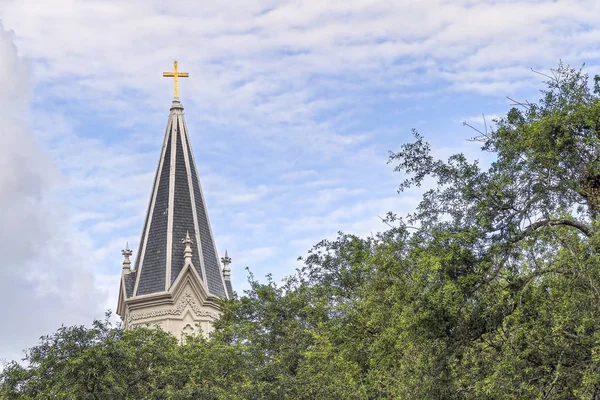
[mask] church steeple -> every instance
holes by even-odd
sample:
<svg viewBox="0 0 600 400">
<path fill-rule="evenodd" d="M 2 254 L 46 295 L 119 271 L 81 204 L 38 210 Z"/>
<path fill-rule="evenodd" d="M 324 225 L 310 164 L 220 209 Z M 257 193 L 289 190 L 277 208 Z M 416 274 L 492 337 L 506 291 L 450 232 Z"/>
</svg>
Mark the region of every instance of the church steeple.
<svg viewBox="0 0 600 400">
<path fill-rule="evenodd" d="M 185 77 L 189 74 L 178 72 L 176 63 L 173 71 L 164 74 L 175 78 L 175 97 L 172 103 L 144 224 L 133 270 L 129 268 L 131 252 L 128 247 L 123 252 L 124 260 L 117 311 L 127 328 L 135 326 L 157 325 L 179 337 L 194 331 L 199 326 L 204 333 L 209 333 L 221 310 L 216 298 L 229 298 L 233 294 L 228 272 L 221 270 L 218 256 L 185 120 L 181 103 L 178 97 L 177 77 Z"/>
<path fill-rule="evenodd" d="M 217 252 L 193 155 L 181 103 L 176 97 L 172 103 L 161 154 L 135 264 L 136 277 L 132 295 L 138 296 L 167 291 L 177 278 L 184 265 L 185 240 L 188 234 L 193 244 L 191 256 L 192 264 L 205 284 L 209 294 L 220 297 L 229 297 L 218 261 Z"/>
</svg>

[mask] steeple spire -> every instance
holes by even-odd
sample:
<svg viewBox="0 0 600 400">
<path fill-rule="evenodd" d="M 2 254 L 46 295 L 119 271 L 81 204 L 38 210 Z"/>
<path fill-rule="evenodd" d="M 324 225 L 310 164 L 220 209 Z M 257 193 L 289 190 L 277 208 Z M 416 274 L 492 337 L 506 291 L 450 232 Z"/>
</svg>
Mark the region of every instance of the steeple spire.
<svg viewBox="0 0 600 400">
<path fill-rule="evenodd" d="M 209 294 L 220 297 L 229 297 L 221 270 L 213 236 L 184 117 L 183 108 L 179 99 L 175 98 L 172 103 L 160 157 L 135 265 L 136 275 L 133 296 L 137 296 L 168 291 L 188 261 L 197 271 Z M 175 69 L 174 75 L 184 76 Z"/>
<path fill-rule="evenodd" d="M 179 73 L 176 61 L 173 72 L 167 72 L 163 75 L 174 77 L 175 96 L 171 105 L 166 130 L 135 261 L 135 268 L 131 269 L 130 257 L 132 253 L 127 243 L 122 253 L 124 257 L 117 307 L 117 313 L 121 318 L 126 329 L 137 326 L 158 325 L 178 337 L 189 334 L 189 328 L 199 326 L 205 335 L 213 331 L 213 324 L 221 312 L 217 298 L 229 298 L 233 295 L 228 264 L 222 272 L 212 231 L 184 116 L 183 107 L 178 97 L 178 78 L 190 76 L 186 73 Z M 231 261 L 226 251 L 224 259 Z"/>
</svg>

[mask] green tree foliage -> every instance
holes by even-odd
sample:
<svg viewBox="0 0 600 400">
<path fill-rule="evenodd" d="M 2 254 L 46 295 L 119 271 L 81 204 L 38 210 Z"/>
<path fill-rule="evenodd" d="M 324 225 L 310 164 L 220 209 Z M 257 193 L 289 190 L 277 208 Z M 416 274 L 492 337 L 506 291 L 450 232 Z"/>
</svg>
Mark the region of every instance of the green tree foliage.
<svg viewBox="0 0 600 400">
<path fill-rule="evenodd" d="M 518 103 L 488 131 L 479 132 L 475 139 L 492 162 L 487 169 L 457 153 L 446 160 L 434 159 L 424 138 L 415 131 L 415 140 L 390 154 L 389 160 L 404 177 L 399 191 L 426 183 L 435 188 L 426 191 L 415 212 L 402 218 L 388 214 L 390 229 L 368 239 L 340 233 L 336 240 L 319 242 L 305 257 L 303 267 L 278 285 L 269 278 L 261 284 L 250 275 L 250 288 L 242 297 L 222 302 L 223 313 L 210 339 L 190 338 L 182 345 L 162 331 L 148 327 L 125 331 L 98 320 L 92 328 L 79 327 L 63 328 L 28 351 L 24 365 L 12 363 L 0 374 L 0 397 L 8 399 L 446 399 L 600 399 L 600 261 L 598 257 L 600 198 L 600 91 L 597 78 L 592 88 L 583 72 L 560 65 L 548 78 L 540 101 Z"/>
<path fill-rule="evenodd" d="M 400 185 L 400 190 L 419 184 L 427 177 L 436 179 L 436 188 L 428 191 L 415 213 L 407 221 L 422 226 L 411 239 L 420 238 L 413 248 L 423 248 L 425 257 L 435 257 L 443 275 L 433 285 L 426 288 L 429 300 L 438 296 L 443 301 L 429 306 L 430 310 L 440 308 L 445 314 L 445 353 L 440 358 L 445 362 L 452 386 L 448 390 L 463 397 L 540 398 L 598 397 L 600 390 L 597 359 L 600 315 L 599 311 L 598 215 L 600 196 L 600 108 L 598 78 L 593 91 L 589 89 L 587 76 L 579 71 L 561 65 L 548 76 L 547 86 L 539 103 L 521 103 L 496 123 L 498 128 L 475 137 L 496 159 L 487 170 L 467 161 L 463 155 L 454 155 L 446 162 L 431 158 L 428 146 L 417 133 L 415 142 L 390 155 L 390 162 L 397 162 L 397 170 L 413 174 Z"/>
<path fill-rule="evenodd" d="M 81 326 L 60 328 L 55 334 L 41 338 L 41 343 L 27 352 L 25 368 L 15 362 L 7 366 L 2 377 L 1 397 L 8 399 L 93 399 L 116 398 L 149 398 L 151 392 L 157 393 L 156 398 L 162 398 L 160 393 L 164 391 L 170 374 L 169 365 L 171 359 L 177 350 L 176 339 L 162 331 L 146 329 L 133 331 L 123 331 L 112 326 L 107 317 L 106 321 L 94 321 L 92 329 Z"/>
<path fill-rule="evenodd" d="M 41 338 L 41 343 L 27 352 L 24 365 L 13 362 L 6 366 L 0 377 L 0 398 L 5 399 L 207 399 L 243 399 L 236 394 L 237 388 L 248 384 L 245 374 L 249 367 L 236 347 L 198 337 L 190 337 L 181 346 L 173 335 L 152 327 L 123 330 L 110 322 L 110 315 L 103 321 L 94 321 L 92 328 L 81 326 L 60 328 L 55 334 Z"/>
</svg>

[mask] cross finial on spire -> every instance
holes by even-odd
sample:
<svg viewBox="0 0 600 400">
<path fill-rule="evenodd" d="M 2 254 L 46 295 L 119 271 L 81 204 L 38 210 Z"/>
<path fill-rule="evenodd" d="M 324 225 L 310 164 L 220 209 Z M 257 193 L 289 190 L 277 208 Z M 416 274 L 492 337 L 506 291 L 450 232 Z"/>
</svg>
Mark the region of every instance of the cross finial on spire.
<svg viewBox="0 0 600 400">
<path fill-rule="evenodd" d="M 179 72 L 178 69 L 178 62 L 174 60 L 174 70 L 171 72 L 163 72 L 163 77 L 173 77 L 174 79 L 174 94 L 175 98 L 178 98 L 178 78 L 181 77 L 189 77 L 189 73 L 185 72 Z"/>
<path fill-rule="evenodd" d="M 122 249 L 122 254 L 124 257 L 123 266 L 123 270 L 125 270 L 129 271 L 130 269 L 130 263 L 131 265 L 130 257 L 132 254 L 133 253 L 131 249 L 129 249 L 128 244 L 128 242 L 126 242 L 126 247 L 123 251 Z"/>
</svg>

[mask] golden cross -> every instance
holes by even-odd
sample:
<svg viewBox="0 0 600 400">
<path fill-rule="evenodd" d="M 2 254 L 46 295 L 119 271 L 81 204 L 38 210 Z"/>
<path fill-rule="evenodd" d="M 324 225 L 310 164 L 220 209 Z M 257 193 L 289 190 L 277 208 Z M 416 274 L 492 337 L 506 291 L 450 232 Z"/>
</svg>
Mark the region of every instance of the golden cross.
<svg viewBox="0 0 600 400">
<path fill-rule="evenodd" d="M 178 72 L 178 62 L 174 60 L 174 71 L 172 72 L 163 72 L 163 77 L 174 77 L 174 95 L 177 99 L 178 97 L 178 78 L 181 77 L 189 77 L 189 73 L 185 72 Z"/>
</svg>

